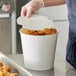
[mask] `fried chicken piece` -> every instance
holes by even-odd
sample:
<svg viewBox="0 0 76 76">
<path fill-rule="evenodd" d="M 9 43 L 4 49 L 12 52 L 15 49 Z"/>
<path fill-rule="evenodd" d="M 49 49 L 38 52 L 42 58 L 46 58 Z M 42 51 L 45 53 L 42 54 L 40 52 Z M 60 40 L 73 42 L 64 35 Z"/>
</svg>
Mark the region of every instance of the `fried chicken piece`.
<svg viewBox="0 0 76 76">
<path fill-rule="evenodd" d="M 10 76 L 10 73 L 7 71 L 3 70 L 2 73 L 3 71 L 3 76 Z"/>
<path fill-rule="evenodd" d="M 2 71 L 0 71 L 0 76 L 4 76 Z"/>
<path fill-rule="evenodd" d="M 30 35 L 39 35 L 39 32 L 36 30 L 31 30 L 30 33 Z"/>
<path fill-rule="evenodd" d="M 58 31 L 57 30 L 53 28 L 48 28 L 50 29 L 46 28 L 44 29 L 45 35 L 49 35 L 54 34 Z"/>
<path fill-rule="evenodd" d="M 11 67 L 6 65 L 5 64 L 4 66 L 2 61 L 0 61 L 0 76 L 18 76 L 18 73 L 11 73 Z"/>
<path fill-rule="evenodd" d="M 3 68 L 2 69 L 8 72 L 11 72 L 11 68 L 8 66 L 3 66 Z"/>
<path fill-rule="evenodd" d="M 3 64 L 1 60 L 0 63 L 0 67 L 3 67 Z"/>
<path fill-rule="evenodd" d="M 25 34 L 30 34 L 30 30 L 28 29 L 23 28 L 22 27 L 21 32 Z"/>
<path fill-rule="evenodd" d="M 39 35 L 45 35 L 45 32 L 42 30 L 37 31 L 39 32 Z"/>
<path fill-rule="evenodd" d="M 0 71 L 4 70 L 2 69 L 4 68 L 0 67 Z"/>
</svg>

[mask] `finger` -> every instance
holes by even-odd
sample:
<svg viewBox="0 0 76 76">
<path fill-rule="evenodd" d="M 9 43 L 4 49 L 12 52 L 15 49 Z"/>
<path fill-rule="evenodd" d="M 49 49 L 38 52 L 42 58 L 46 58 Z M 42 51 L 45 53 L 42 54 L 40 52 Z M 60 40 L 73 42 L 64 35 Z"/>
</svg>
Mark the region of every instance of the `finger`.
<svg viewBox="0 0 76 76">
<path fill-rule="evenodd" d="M 33 11 L 31 6 L 28 6 L 26 16 L 27 18 L 31 16 L 32 15 L 32 11 Z"/>
<path fill-rule="evenodd" d="M 26 14 L 27 10 L 26 7 L 22 7 L 21 12 L 21 16 L 26 16 Z"/>
</svg>

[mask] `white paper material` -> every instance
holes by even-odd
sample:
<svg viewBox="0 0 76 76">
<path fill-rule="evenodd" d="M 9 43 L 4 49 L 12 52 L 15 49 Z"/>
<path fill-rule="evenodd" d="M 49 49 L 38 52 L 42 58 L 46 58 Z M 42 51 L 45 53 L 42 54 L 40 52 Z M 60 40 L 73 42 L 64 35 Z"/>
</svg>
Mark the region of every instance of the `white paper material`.
<svg viewBox="0 0 76 76">
<path fill-rule="evenodd" d="M 50 28 L 54 27 L 54 25 L 53 21 L 48 19 L 48 17 L 40 15 L 33 15 L 32 17 L 28 18 L 27 18 L 24 16 L 22 16 L 17 19 L 17 23 L 20 25 L 21 25 L 25 28 L 31 29 L 34 30 L 41 30 L 45 28 Z"/>
<path fill-rule="evenodd" d="M 25 67 L 29 69 L 36 70 L 40 70 L 38 71 L 45 70 L 52 69 L 54 65 L 54 60 L 55 56 L 56 46 L 58 34 L 58 31 L 56 34 L 50 35 L 41 36 L 29 35 L 25 34 L 21 32 L 20 32 L 22 44 L 23 54 Z"/>
</svg>

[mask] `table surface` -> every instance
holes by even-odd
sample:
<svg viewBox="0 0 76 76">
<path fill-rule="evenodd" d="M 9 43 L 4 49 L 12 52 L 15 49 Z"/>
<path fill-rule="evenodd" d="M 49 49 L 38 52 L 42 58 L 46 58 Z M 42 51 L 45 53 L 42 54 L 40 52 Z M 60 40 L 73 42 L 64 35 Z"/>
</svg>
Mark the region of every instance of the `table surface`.
<svg viewBox="0 0 76 76">
<path fill-rule="evenodd" d="M 45 71 L 35 71 L 26 69 L 34 76 L 76 76 L 76 71 L 70 64 L 65 61 L 65 59 L 64 59 L 57 53 L 56 52 L 55 60 L 54 69 L 49 70 Z M 18 54 L 16 55 L 8 55 L 9 58 L 15 62 L 23 67 L 24 67 L 23 60 L 23 55 L 22 54 Z"/>
</svg>

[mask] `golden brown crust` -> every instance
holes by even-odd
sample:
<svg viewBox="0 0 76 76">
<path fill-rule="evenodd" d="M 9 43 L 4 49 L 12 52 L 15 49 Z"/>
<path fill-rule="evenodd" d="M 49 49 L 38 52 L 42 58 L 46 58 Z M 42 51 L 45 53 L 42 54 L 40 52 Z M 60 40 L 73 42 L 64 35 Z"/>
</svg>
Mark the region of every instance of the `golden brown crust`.
<svg viewBox="0 0 76 76">
<path fill-rule="evenodd" d="M 21 27 L 20 31 L 25 34 L 32 35 L 49 35 L 57 33 L 57 30 L 54 28 L 46 28 L 42 30 L 33 30 L 22 28 Z"/>
<path fill-rule="evenodd" d="M 11 73 L 11 67 L 7 66 L 8 65 L 3 65 L 3 63 L 4 62 L 0 61 L 0 76 L 18 76 L 18 73 Z"/>
<path fill-rule="evenodd" d="M 10 72 L 11 72 L 11 68 L 9 66 L 5 66 L 4 64 L 3 69 L 4 70 Z"/>
<path fill-rule="evenodd" d="M 1 60 L 0 63 L 0 67 L 3 67 L 3 64 Z"/>
</svg>

